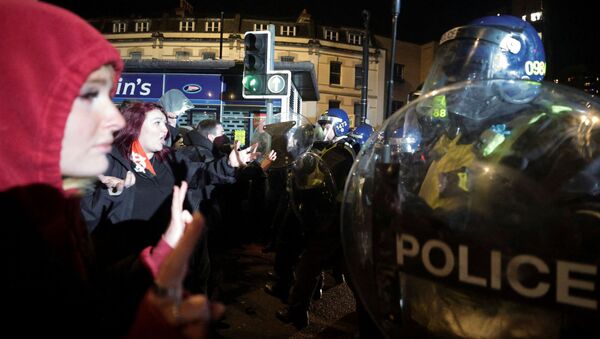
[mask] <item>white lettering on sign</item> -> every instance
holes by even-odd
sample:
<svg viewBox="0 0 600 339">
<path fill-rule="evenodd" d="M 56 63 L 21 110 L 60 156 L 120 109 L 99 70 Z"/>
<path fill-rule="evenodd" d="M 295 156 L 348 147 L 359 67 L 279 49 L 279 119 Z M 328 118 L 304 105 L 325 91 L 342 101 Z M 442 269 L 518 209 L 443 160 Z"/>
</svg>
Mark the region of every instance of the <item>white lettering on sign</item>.
<svg viewBox="0 0 600 339">
<path fill-rule="evenodd" d="M 428 241 L 423 245 L 422 254 L 422 259 L 425 267 L 430 273 L 439 277 L 444 277 L 449 275 L 453 271 L 455 264 L 455 260 L 452 251 L 448 245 L 441 241 L 432 239 Z M 439 249 L 444 255 L 445 260 L 444 265 L 440 268 L 435 267 L 431 262 L 430 256 L 432 249 Z"/>
<path fill-rule="evenodd" d="M 530 288 L 523 285 L 519 279 L 519 267 L 526 264 L 533 266 L 541 273 L 549 273 L 549 269 L 545 262 L 535 256 L 527 255 L 518 255 L 510 259 L 507 268 L 507 277 L 509 285 L 517 292 L 522 295 L 531 298 L 538 298 L 544 296 L 548 291 L 551 286 L 547 283 L 538 283 L 536 287 Z"/>
<path fill-rule="evenodd" d="M 468 247 L 460 244 L 459 249 L 459 280 L 468 283 L 479 286 L 486 287 L 487 286 L 487 282 L 485 278 L 474 276 L 469 275 L 468 264 Z"/>
<path fill-rule="evenodd" d="M 556 291 L 555 302 L 594 310 L 598 310 L 598 301 L 588 297 L 596 292 L 597 265 L 559 260 L 553 265 L 534 255 L 528 254 L 518 254 L 511 257 L 503 268 L 502 252 L 497 250 L 489 250 L 489 276 L 477 276 L 469 271 L 469 256 L 476 255 L 469 252 L 469 246 L 461 243 L 454 247 L 438 239 L 428 239 L 421 244 L 418 238 L 408 233 L 401 233 L 396 235 L 396 260 L 398 265 L 404 267 L 411 261 L 406 273 L 410 274 L 415 269 L 415 264 L 421 267 L 423 271 L 435 277 L 449 278 L 454 272 L 459 283 L 463 283 L 501 291 L 503 289 L 502 280 L 504 276 L 511 290 L 524 297 L 531 299 L 550 297 L 549 292 L 554 286 Z M 431 261 L 432 252 L 440 253 L 443 260 L 435 266 Z M 526 267 L 534 269 L 538 274 L 533 279 L 531 274 L 522 274 L 521 270 Z M 556 270 L 551 273 L 551 268 Z M 554 280 L 549 278 L 555 276 Z M 576 277 L 571 276 L 576 273 Z"/>
<path fill-rule="evenodd" d="M 145 82 L 142 83 L 142 78 L 137 78 L 135 82 L 124 82 L 122 77 L 118 80 L 116 95 L 128 95 L 132 96 L 137 95 L 146 96 L 150 94 L 151 90 L 151 83 Z"/>
<path fill-rule="evenodd" d="M 404 265 L 404 258 L 406 255 L 414 257 L 418 254 L 419 250 L 419 245 L 418 241 L 414 236 L 407 234 L 403 234 L 400 236 L 397 235 L 397 241 L 398 245 L 397 252 L 397 261 L 399 265 Z M 404 245 L 408 242 L 410 244 L 410 248 L 406 248 Z"/>
<path fill-rule="evenodd" d="M 492 289 L 501 290 L 501 275 L 502 277 L 501 268 L 501 252 L 497 251 L 491 251 L 491 256 L 490 260 L 491 264 L 490 271 L 490 286 Z"/>
<path fill-rule="evenodd" d="M 572 272 L 584 274 L 592 276 L 596 276 L 597 272 L 597 267 L 593 265 L 576 263 L 564 261 L 558 261 L 557 266 L 557 282 L 556 295 L 557 301 L 567 304 L 597 310 L 597 301 L 571 295 L 570 292 L 571 288 L 577 288 L 582 290 L 593 291 L 595 290 L 594 282 L 571 278 L 570 273 Z"/>
</svg>

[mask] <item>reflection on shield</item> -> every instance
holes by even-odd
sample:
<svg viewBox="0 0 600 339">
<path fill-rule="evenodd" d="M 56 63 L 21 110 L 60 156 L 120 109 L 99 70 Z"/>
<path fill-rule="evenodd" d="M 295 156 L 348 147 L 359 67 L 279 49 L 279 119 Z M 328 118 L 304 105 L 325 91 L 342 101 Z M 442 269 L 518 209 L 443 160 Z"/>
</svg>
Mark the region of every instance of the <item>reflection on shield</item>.
<svg viewBox="0 0 600 339">
<path fill-rule="evenodd" d="M 307 152 L 296 159 L 291 168 L 293 181 L 292 190 L 292 195 L 293 207 L 301 214 L 301 220 L 315 228 L 324 229 L 333 223 L 334 212 L 337 208 L 336 200 L 335 198 L 338 193 L 332 173 L 323 159 L 316 154 L 311 152 Z"/>
<path fill-rule="evenodd" d="M 487 80 L 457 83 L 425 94 L 388 118 L 380 129 L 381 138 L 371 138 L 364 146 L 350 173 L 345 195 L 341 232 L 350 275 L 365 308 L 387 337 L 418 338 L 488 338 L 511 337 L 536 338 L 600 338 L 597 322 L 598 281 L 600 205 L 598 201 L 600 145 L 600 102 L 585 93 L 555 84 L 513 80 Z M 588 267 L 590 274 L 582 273 L 576 279 L 587 282 L 588 290 L 577 295 L 579 303 L 570 303 L 557 294 L 563 283 L 560 266 L 566 264 Z M 532 261 L 521 262 L 522 257 Z"/>
<path fill-rule="evenodd" d="M 272 163 L 272 168 L 281 168 L 289 165 L 310 149 L 314 140 L 314 126 L 301 116 L 295 115 L 292 120 L 275 122 L 264 126 L 264 130 L 268 136 L 257 136 L 256 138 L 259 143 L 258 150 L 264 154 L 268 154 L 273 149 L 277 154 L 277 159 Z M 281 114 L 277 114 L 274 120 L 282 120 Z"/>
</svg>

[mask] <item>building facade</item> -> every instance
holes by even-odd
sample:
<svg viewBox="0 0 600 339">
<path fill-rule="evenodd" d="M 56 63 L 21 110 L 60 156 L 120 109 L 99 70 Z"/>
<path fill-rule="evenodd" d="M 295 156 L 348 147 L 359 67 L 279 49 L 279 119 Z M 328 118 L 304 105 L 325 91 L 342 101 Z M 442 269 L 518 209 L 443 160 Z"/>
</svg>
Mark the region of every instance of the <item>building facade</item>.
<svg viewBox="0 0 600 339">
<path fill-rule="evenodd" d="M 177 8 L 174 15 L 161 17 L 109 18 L 89 20 L 119 50 L 124 60 L 171 60 L 176 61 L 229 60 L 242 65 L 244 57 L 244 31 L 266 30 L 270 23 L 275 26 L 275 61 L 285 63 L 310 62 L 314 67 L 318 91 L 318 101 L 303 101 L 302 114 L 313 122 L 329 108 L 342 108 L 347 112 L 352 122 L 361 115 L 362 59 L 362 42 L 364 38 L 363 30 L 350 27 L 336 27 L 316 25 L 307 12 L 303 11 L 295 21 L 244 18 L 238 14 L 232 17 L 208 17 L 195 14 L 192 8 Z M 386 54 L 389 49 L 389 39 L 378 37 L 371 37 L 368 80 L 368 97 L 367 120 L 376 127 L 383 123 L 386 104 Z M 397 50 L 399 55 L 394 96 L 395 107 L 399 107 L 406 102 L 405 97 L 421 83 L 429 65 L 422 60 L 422 46 L 401 42 Z"/>
</svg>

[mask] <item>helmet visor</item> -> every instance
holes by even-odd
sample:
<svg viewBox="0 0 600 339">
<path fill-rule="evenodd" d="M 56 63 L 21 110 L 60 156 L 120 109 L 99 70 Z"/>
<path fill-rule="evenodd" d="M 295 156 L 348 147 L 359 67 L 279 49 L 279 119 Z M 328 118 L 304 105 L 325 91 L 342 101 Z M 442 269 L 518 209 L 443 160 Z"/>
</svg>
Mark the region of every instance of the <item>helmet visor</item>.
<svg viewBox="0 0 600 339">
<path fill-rule="evenodd" d="M 510 33 L 497 28 L 478 26 L 470 26 L 466 27 L 459 27 L 448 32 L 444 36 L 427 78 L 423 86 L 423 93 L 457 82 L 473 80 L 498 79 L 516 78 L 506 73 L 509 67 L 508 49 L 500 46 L 511 46 L 518 43 L 512 38 Z"/>
</svg>

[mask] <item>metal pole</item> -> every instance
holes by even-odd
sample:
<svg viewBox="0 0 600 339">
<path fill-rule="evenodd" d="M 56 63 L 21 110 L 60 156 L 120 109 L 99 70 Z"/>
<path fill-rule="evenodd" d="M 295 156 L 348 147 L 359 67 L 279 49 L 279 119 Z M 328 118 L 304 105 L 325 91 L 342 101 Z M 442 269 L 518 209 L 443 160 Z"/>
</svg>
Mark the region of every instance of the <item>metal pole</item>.
<svg viewBox="0 0 600 339">
<path fill-rule="evenodd" d="M 270 124 L 273 123 L 273 100 L 271 99 L 267 99 L 265 100 L 266 106 L 267 115 L 266 120 L 266 124 Z"/>
<path fill-rule="evenodd" d="M 224 13 L 222 10 L 220 13 L 220 42 L 219 55 L 219 59 L 222 59 L 223 41 L 224 22 Z"/>
<path fill-rule="evenodd" d="M 361 125 L 365 123 L 367 117 L 368 101 L 368 84 L 369 62 L 369 24 L 370 14 L 368 10 L 363 10 L 362 14 L 364 22 L 363 51 L 363 57 L 362 68 L 363 76 L 362 80 L 361 99 L 361 115 L 360 119 Z"/>
<path fill-rule="evenodd" d="M 396 51 L 397 29 L 397 22 L 400 11 L 400 0 L 393 0 L 393 6 L 392 10 L 393 14 L 392 21 L 393 26 L 392 35 L 392 42 L 390 60 L 390 70 L 388 84 L 388 94 L 387 101 L 388 99 L 386 114 L 386 118 L 392 114 L 393 101 L 394 77 L 394 71 Z"/>
<path fill-rule="evenodd" d="M 269 52 L 271 57 L 267 61 L 267 71 L 274 71 L 274 56 L 275 34 L 275 24 L 268 24 L 267 28 L 271 33 L 272 38 L 271 45 L 268 47 L 270 51 Z M 266 99 L 265 102 L 266 103 L 267 117 L 266 123 L 268 124 L 273 123 L 273 99 Z"/>
</svg>

